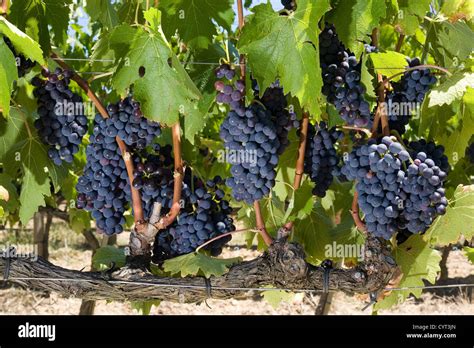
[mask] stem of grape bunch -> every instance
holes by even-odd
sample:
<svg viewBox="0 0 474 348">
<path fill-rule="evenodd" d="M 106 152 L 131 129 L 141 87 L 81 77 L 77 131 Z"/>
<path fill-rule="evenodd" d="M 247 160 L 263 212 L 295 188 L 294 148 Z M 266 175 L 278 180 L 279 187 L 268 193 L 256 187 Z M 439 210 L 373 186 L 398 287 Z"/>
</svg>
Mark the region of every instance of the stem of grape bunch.
<svg viewBox="0 0 474 348">
<path fill-rule="evenodd" d="M 135 228 L 138 233 L 143 233 L 146 227 L 142 204 L 141 196 L 139 191 L 133 187 L 132 182 L 133 182 L 134 164 L 131 155 L 122 139 L 117 136 L 116 139 L 118 145 L 125 163 L 131 190 L 132 204 L 134 215 Z M 54 51 L 51 56 L 62 68 L 73 72 L 72 78 L 86 93 L 89 98 L 94 104 L 101 116 L 105 118 L 110 117 L 106 109 L 100 100 L 84 79 L 83 79 L 68 66 Z"/>
<path fill-rule="evenodd" d="M 298 155 L 295 168 L 295 175 L 293 185 L 293 189 L 296 190 L 300 187 L 304 171 L 304 163 L 308 132 L 309 120 L 309 114 L 306 112 L 304 112 L 302 118 L 298 151 Z M 286 238 L 292 230 L 294 225 L 294 221 L 289 221 L 279 230 L 278 234 L 278 238 Z"/>
</svg>

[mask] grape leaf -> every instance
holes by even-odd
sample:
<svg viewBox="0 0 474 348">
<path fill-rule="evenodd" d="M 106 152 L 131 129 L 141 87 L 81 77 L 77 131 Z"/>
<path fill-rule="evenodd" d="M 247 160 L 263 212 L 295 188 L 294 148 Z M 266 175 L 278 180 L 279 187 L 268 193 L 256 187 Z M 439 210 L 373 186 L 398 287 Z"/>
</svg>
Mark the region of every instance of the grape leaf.
<svg viewBox="0 0 474 348">
<path fill-rule="evenodd" d="M 139 23 L 143 22 L 144 17 L 143 16 L 143 11 L 139 9 L 145 5 L 144 0 L 128 0 L 123 2 L 118 11 L 118 16 L 121 23 L 133 24 L 135 21 Z"/>
<path fill-rule="evenodd" d="M 397 0 L 398 4 L 398 12 L 395 19 L 394 25 L 397 31 L 406 35 L 413 35 L 416 31 L 425 14 L 429 11 L 429 7 L 431 0 L 421 0 L 413 1 L 401 0 Z"/>
<path fill-rule="evenodd" d="M 15 58 L 13 54 L 1 37 L 0 38 L 0 110 L 2 114 L 6 117 L 10 114 L 10 99 L 12 91 L 13 85 L 14 80 L 18 80 L 17 68 Z"/>
<path fill-rule="evenodd" d="M 434 222 L 424 236 L 426 240 L 428 240 L 434 245 L 445 246 L 451 243 L 457 242 L 462 234 L 469 241 L 474 235 L 474 185 L 463 186 L 459 185 L 456 189 L 452 200 L 447 208 L 445 215 L 439 216 Z"/>
<path fill-rule="evenodd" d="M 194 252 L 166 260 L 163 264 L 164 271 L 169 273 L 172 275 L 180 275 L 181 277 L 202 275 L 208 278 L 212 276 L 220 276 L 227 272 L 228 269 L 234 264 L 241 262 L 241 258 L 220 259 L 211 257 L 201 253 Z"/>
<path fill-rule="evenodd" d="M 162 12 L 163 29 L 167 37 L 171 37 L 177 31 L 184 42 L 197 49 L 207 48 L 212 42 L 212 37 L 217 34 L 215 23 L 227 30 L 231 32 L 231 26 L 234 21 L 234 12 L 232 8 L 233 0 L 162 0 L 160 3 L 160 8 Z"/>
<path fill-rule="evenodd" d="M 91 22 L 100 22 L 105 28 L 110 29 L 114 27 L 118 24 L 118 18 L 117 13 L 112 3 L 108 0 L 87 0 L 85 8 L 90 17 Z"/>
<path fill-rule="evenodd" d="M 457 113 L 458 119 L 462 120 L 462 123 L 449 134 L 444 130 L 437 138 L 437 142 L 444 145 L 445 149 L 445 153 L 448 158 L 457 161 L 465 156 L 465 150 L 468 145 L 473 133 L 474 127 L 474 89 L 468 87 L 468 90 L 464 96 L 462 101 L 457 108 Z"/>
<path fill-rule="evenodd" d="M 190 117 L 203 117 L 200 113 L 196 111 L 197 107 L 195 101 L 201 98 L 200 93 L 170 48 L 158 25 L 159 21 L 159 12 L 152 7 L 145 15 L 154 26 L 148 31 L 142 28 L 134 28 L 127 26 L 117 27 L 121 35 L 112 35 L 110 43 L 116 54 L 121 60 L 112 80 L 114 86 L 120 93 L 124 93 L 129 86 L 134 85 L 134 97 L 140 102 L 145 116 L 150 119 L 169 125 L 178 122 L 180 113 Z"/>
<path fill-rule="evenodd" d="M 338 6 L 330 13 L 329 22 L 333 23 L 336 27 L 338 36 L 347 48 L 354 53 L 356 57 L 360 56 L 364 49 L 363 42 L 370 43 L 370 35 L 373 29 L 378 26 L 380 19 L 386 17 L 386 9 L 385 0 L 346 0 L 338 3 Z"/>
<path fill-rule="evenodd" d="M 100 271 L 101 270 L 109 269 L 113 263 L 116 268 L 124 267 L 126 263 L 126 256 L 123 248 L 119 248 L 112 246 L 105 246 L 96 250 L 96 251 L 92 258 L 92 262 L 93 268 Z"/>
<path fill-rule="evenodd" d="M 132 308 L 136 310 L 143 315 L 149 315 L 153 306 L 158 306 L 162 303 L 161 302 L 160 300 L 149 300 L 145 301 L 133 301 L 130 303 Z"/>
<path fill-rule="evenodd" d="M 261 294 L 266 302 L 270 304 L 274 309 L 278 308 L 282 302 L 290 303 L 293 299 L 295 297 L 295 293 L 290 292 L 281 290 L 266 290 L 261 293 Z M 268 287 L 270 286 L 265 286 Z"/>
<path fill-rule="evenodd" d="M 376 93 L 374 87 L 374 81 L 375 77 L 370 73 L 369 68 L 369 57 L 366 53 L 362 56 L 361 69 L 361 81 L 365 88 L 366 88 L 366 92 L 365 95 L 369 98 L 367 99 L 375 100 L 376 98 Z"/>
<path fill-rule="evenodd" d="M 439 263 L 441 259 L 439 252 L 431 248 L 428 242 L 424 240 L 422 235 L 417 234 L 412 236 L 396 248 L 393 252 L 394 257 L 403 274 L 400 282 L 397 287 L 401 288 L 408 287 L 421 287 L 414 289 L 394 290 L 386 297 L 375 305 L 374 310 L 387 309 L 397 304 L 401 303 L 411 294 L 417 297 L 421 295 L 424 284 L 424 279 L 433 284 L 435 282 L 437 274 L 440 270 Z"/>
<path fill-rule="evenodd" d="M 17 53 L 21 53 L 26 57 L 43 65 L 45 64 L 42 51 L 38 43 L 32 39 L 9 22 L 5 18 L 0 15 L 0 33 L 4 35 L 9 38 L 13 45 Z"/>
<path fill-rule="evenodd" d="M 436 28 L 436 37 L 437 41 L 433 43 L 435 48 L 440 52 L 440 55 L 446 55 L 451 58 L 453 65 L 459 65 L 460 61 L 463 61 L 471 55 L 474 47 L 474 38 L 473 31 L 469 25 L 462 21 L 451 23 L 448 20 L 443 22 L 434 24 Z"/>
<path fill-rule="evenodd" d="M 464 18 L 468 20 L 468 21 L 472 19 L 474 15 L 474 3 L 469 0 L 451 0 L 443 3 L 440 11 L 449 16 L 451 21 L 454 22 L 459 19 Z"/>
<path fill-rule="evenodd" d="M 25 111 L 18 108 L 12 108 L 8 120 L 0 121 L 0 131 L 2 142 L 0 142 L 0 160 L 4 163 L 10 164 L 4 167 L 4 172 L 13 177 L 17 177 L 19 168 L 23 175 L 20 196 L 19 200 L 21 204 L 19 212 L 19 216 L 22 223 L 26 224 L 37 210 L 39 206 L 45 206 L 45 196 L 51 195 L 51 180 L 56 188 L 58 188 L 63 177 L 64 177 L 65 169 L 54 165 L 48 157 L 46 148 L 37 135 L 36 130 L 33 126 Z"/>
<path fill-rule="evenodd" d="M 51 33 L 54 33 L 53 40 L 59 47 L 64 43 L 67 37 L 67 31 L 69 23 L 70 6 L 73 0 L 16 0 L 12 2 L 9 18 L 22 31 L 37 33 L 39 41 L 45 53 L 49 52 L 51 47 L 50 40 Z M 49 25 L 53 29 L 50 31 Z"/>
<path fill-rule="evenodd" d="M 438 86 L 432 89 L 429 95 L 429 102 L 428 107 L 439 106 L 445 104 L 451 105 L 455 100 L 461 99 L 465 93 L 468 87 L 474 88 L 474 73 L 470 72 L 456 72 L 445 81 Z"/>
<path fill-rule="evenodd" d="M 288 205 L 284 220 L 287 221 L 294 221 L 297 219 L 301 219 L 305 217 L 310 214 L 313 208 L 314 202 L 314 197 L 312 191 L 314 185 L 307 180 L 304 180 L 302 184 L 292 195 Z"/>
<path fill-rule="evenodd" d="M 464 249 L 465 254 L 469 261 L 473 264 L 474 264 L 474 248 L 468 247 L 469 246 L 465 246 Z"/>
<path fill-rule="evenodd" d="M 254 14 L 249 18 L 248 23 L 243 29 L 238 45 L 240 52 L 248 55 L 248 63 L 263 92 L 278 77 L 286 93 L 298 98 L 303 108 L 313 114 L 319 114 L 319 106 L 317 102 L 321 95 L 322 80 L 319 61 L 318 34 L 318 23 L 321 17 L 329 8 L 329 1 L 323 0 L 315 2 L 308 0 L 298 0 L 298 10 L 287 16 L 282 16 L 275 12 L 270 3 L 259 5 L 253 8 Z"/>
<path fill-rule="evenodd" d="M 383 53 L 372 53 L 368 55 L 371 61 L 376 72 L 382 74 L 383 76 L 390 77 L 403 71 L 408 64 L 406 60 L 404 55 L 400 53 L 392 51 L 388 51 Z M 396 81 L 400 79 L 403 75 L 399 75 L 392 79 Z"/>
</svg>

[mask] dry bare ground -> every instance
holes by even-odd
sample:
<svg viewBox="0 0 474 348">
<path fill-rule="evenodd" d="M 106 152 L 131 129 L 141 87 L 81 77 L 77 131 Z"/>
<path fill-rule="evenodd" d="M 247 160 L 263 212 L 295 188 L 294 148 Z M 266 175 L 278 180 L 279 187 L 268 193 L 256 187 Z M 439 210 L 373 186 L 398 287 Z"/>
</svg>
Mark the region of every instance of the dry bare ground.
<svg viewBox="0 0 474 348">
<path fill-rule="evenodd" d="M 157 307 L 153 307 L 151 315 L 160 315 L 205 314 L 220 315 L 272 315 L 276 314 L 293 315 L 313 315 L 318 301 L 318 296 L 311 296 L 300 293 L 295 295 L 289 303 L 282 302 L 278 308 L 274 308 L 256 293 L 254 299 L 244 300 L 229 300 L 225 301 L 209 299 L 206 303 L 196 304 L 183 304 L 167 302 L 163 302 Z M 71 298 L 63 298 L 54 293 L 46 295 L 17 288 L 0 289 L 0 314 L 42 314 L 47 315 L 64 314 L 77 315 L 82 300 Z M 410 298 L 406 302 L 387 311 L 380 311 L 379 314 L 420 314 L 435 315 L 474 314 L 474 305 L 465 294 L 458 294 L 447 296 L 441 296 L 433 292 L 426 292 L 418 299 Z M 70 269 L 90 269 L 91 251 L 84 249 L 82 236 L 76 235 L 59 224 L 56 224 L 51 234 L 51 243 L 50 260 L 54 263 Z M 365 305 L 364 299 L 357 296 L 351 296 L 341 293 L 336 293 L 333 298 L 329 314 L 350 314 L 371 315 L 371 309 L 361 310 Z M 470 264 L 459 249 L 451 252 L 447 262 L 450 277 L 463 278 L 474 275 L 474 265 Z M 94 314 L 101 315 L 111 314 L 124 315 L 138 314 L 128 303 L 123 303 L 98 301 Z M 234 245 L 227 248 L 223 253 L 223 257 L 232 257 L 239 256 L 245 259 L 253 258 L 258 255 L 257 251 L 240 248 Z M 117 242 L 122 245 L 126 245 L 128 234 L 122 234 Z M 6 233 L 0 233 L 0 246 L 7 243 Z"/>
</svg>

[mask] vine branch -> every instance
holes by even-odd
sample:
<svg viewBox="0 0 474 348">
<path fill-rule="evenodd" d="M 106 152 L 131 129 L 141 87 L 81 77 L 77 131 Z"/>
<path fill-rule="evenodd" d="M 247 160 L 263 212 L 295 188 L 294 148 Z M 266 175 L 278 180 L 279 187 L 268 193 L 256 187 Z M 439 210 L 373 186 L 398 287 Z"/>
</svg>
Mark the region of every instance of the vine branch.
<svg viewBox="0 0 474 348">
<path fill-rule="evenodd" d="M 154 276 L 148 272 L 126 268 L 107 274 L 100 272 L 82 272 L 58 267 L 41 258 L 11 258 L 0 254 L 0 274 L 8 275 L 8 280 L 28 289 L 33 289 L 53 291 L 65 296 L 93 300 L 139 301 L 155 299 L 184 303 L 194 303 L 206 300 L 209 296 L 208 288 L 210 283 L 212 299 L 248 298 L 254 294 L 250 291 L 268 287 L 283 288 L 290 291 L 320 291 L 323 289 L 325 269 L 306 263 L 304 249 L 298 244 L 275 241 L 263 254 L 255 259 L 233 265 L 226 274 L 219 276 L 211 276 L 207 281 L 200 276 L 180 278 Z M 332 269 L 329 279 L 329 290 L 333 291 L 337 290 L 352 294 L 374 292 L 385 288 L 396 271 L 396 264 L 383 242 L 376 238 L 369 236 L 366 241 L 365 260 L 352 269 Z"/>
<path fill-rule="evenodd" d="M 135 229 L 140 233 L 144 231 L 145 227 L 145 222 L 140 192 L 132 186 L 133 180 L 134 165 L 131 155 L 122 139 L 121 140 L 117 135 L 116 140 L 122 154 L 126 167 L 131 191 L 133 212 L 135 225 Z M 50 56 L 64 69 L 73 72 L 72 78 L 86 93 L 88 97 L 93 103 L 103 118 L 108 118 L 109 115 L 105 107 L 86 81 L 83 79 L 62 60 L 54 51 Z"/>
<path fill-rule="evenodd" d="M 300 134 L 298 152 L 298 156 L 296 161 L 294 182 L 293 183 L 293 189 L 296 190 L 301 186 L 302 178 L 304 171 L 304 160 L 308 135 L 309 119 L 309 113 L 304 111 L 302 118 L 302 122 L 300 130 Z M 288 221 L 278 232 L 278 238 L 286 238 L 290 234 L 292 229 L 293 229 L 294 223 L 293 221 Z"/>
</svg>

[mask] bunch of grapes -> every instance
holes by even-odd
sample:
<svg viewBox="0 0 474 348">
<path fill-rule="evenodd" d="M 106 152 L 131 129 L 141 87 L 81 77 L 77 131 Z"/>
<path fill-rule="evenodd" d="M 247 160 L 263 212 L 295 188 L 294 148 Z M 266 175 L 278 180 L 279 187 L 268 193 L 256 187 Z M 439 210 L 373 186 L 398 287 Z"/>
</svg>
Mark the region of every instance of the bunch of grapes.
<svg viewBox="0 0 474 348">
<path fill-rule="evenodd" d="M 142 156 L 136 153 L 134 157 L 135 163 L 135 170 L 134 174 L 133 187 L 141 191 L 142 204 L 144 211 L 145 217 L 150 217 L 153 207 L 154 202 L 161 203 L 163 213 L 168 212 L 172 206 L 173 196 L 173 165 L 172 148 L 169 144 L 162 147 L 158 144 L 154 144 L 154 154 L 147 153 Z"/>
<path fill-rule="evenodd" d="M 335 106 L 341 117 L 347 124 L 362 127 L 368 126 L 370 121 L 370 106 L 364 97 L 366 91 L 360 80 L 361 76 L 361 67 L 356 58 L 351 52 L 347 50 L 339 39 L 333 25 L 327 25 L 319 36 L 320 62 L 322 70 L 323 84 L 322 93 L 327 96 L 328 101 Z"/>
<path fill-rule="evenodd" d="M 339 158 L 336 152 L 335 144 L 343 136 L 342 132 L 338 131 L 334 128 L 328 129 L 326 122 L 321 122 L 315 126 L 309 124 L 308 131 L 307 144 L 305 153 L 304 170 L 315 184 L 313 194 L 319 197 L 324 197 L 330 185 L 332 184 L 334 176 L 338 174 L 339 170 Z"/>
<path fill-rule="evenodd" d="M 128 201 L 130 190 L 127 179 L 128 177 L 125 165 L 115 138 L 106 134 L 107 125 L 105 120 L 100 115 L 96 115 L 93 133 L 90 138 L 90 142 L 86 149 L 87 162 L 83 174 L 79 179 L 76 188 L 78 192 L 77 203 L 77 208 L 86 210 L 91 212 L 92 216 L 96 221 L 97 228 L 109 235 L 122 232 L 125 221 L 124 214 L 127 209 Z"/>
<path fill-rule="evenodd" d="M 402 135 L 405 131 L 405 127 L 409 122 L 410 118 L 415 110 L 413 103 L 422 103 L 426 95 L 430 89 L 437 81 L 436 77 L 431 73 L 429 69 L 418 69 L 405 72 L 400 81 L 393 84 L 393 91 L 387 95 L 387 102 L 390 105 L 400 104 L 399 111 L 400 112 L 394 113 L 389 112 L 389 128 L 396 130 Z M 410 59 L 406 58 L 410 68 L 411 68 L 421 65 L 419 58 Z M 402 106 L 408 109 L 408 114 L 401 114 Z M 389 111 L 392 109 L 390 106 Z"/>
<path fill-rule="evenodd" d="M 9 38 L 5 37 L 3 37 L 5 43 L 9 48 L 12 52 L 15 57 L 18 73 L 18 77 L 22 77 L 26 75 L 35 65 L 35 62 L 27 58 L 23 55 L 17 53 L 12 43 Z"/>
<path fill-rule="evenodd" d="M 105 122 L 105 134 L 111 137 L 115 137 L 117 136 L 127 144 L 131 150 L 142 150 L 153 142 L 154 138 L 161 135 L 161 127 L 159 123 L 150 120 L 144 117 L 143 116 L 139 103 L 135 101 L 132 98 L 128 97 L 115 104 L 108 104 L 107 109 L 110 117 Z"/>
<path fill-rule="evenodd" d="M 474 164 L 474 143 L 471 143 L 466 149 L 466 156 L 467 156 L 469 161 Z"/>
<path fill-rule="evenodd" d="M 296 1 L 294 0 L 281 0 L 282 5 L 283 5 L 286 10 L 292 11 L 296 10 Z"/>
<path fill-rule="evenodd" d="M 280 85 L 278 80 L 265 90 L 261 98 L 258 97 L 259 91 L 258 85 L 254 79 L 253 87 L 255 94 L 255 99 L 259 100 L 272 115 L 272 120 L 275 125 L 278 138 L 280 142 L 280 146 L 277 152 L 280 156 L 289 145 L 288 134 L 292 128 L 299 129 L 300 124 L 295 113 L 288 110 L 288 103 L 283 91 L 283 89 Z"/>
<path fill-rule="evenodd" d="M 275 168 L 278 163 L 278 152 L 280 145 L 276 128 L 271 119 L 271 113 L 260 104 L 254 103 L 247 108 L 245 113 L 242 117 L 234 111 L 230 111 L 221 126 L 220 135 L 228 152 L 227 160 L 232 165 L 231 169 L 232 177 L 227 179 L 226 184 L 232 188 L 234 198 L 239 201 L 244 201 L 250 204 L 268 195 L 275 182 L 276 172 Z"/>
<path fill-rule="evenodd" d="M 230 215 L 232 211 L 228 201 L 224 199 L 225 195 L 224 191 L 218 187 L 223 184 L 223 180 L 217 176 L 213 180 L 209 180 L 205 183 L 195 176 L 193 176 L 191 170 L 187 169 L 184 177 L 182 196 L 184 200 L 184 205 L 176 221 L 166 230 L 161 232 L 157 235 L 155 240 L 153 258 L 154 262 L 158 263 L 168 258 L 192 252 L 198 247 L 209 240 L 219 235 L 236 230 Z M 219 255 L 223 246 L 231 239 L 231 236 L 226 236 L 206 246 L 206 249 L 210 250 L 212 255 Z"/>
<path fill-rule="evenodd" d="M 437 145 L 432 141 L 427 142 L 426 140 L 422 139 L 417 141 L 413 141 L 408 144 L 410 154 L 413 158 L 417 156 L 415 155 L 420 152 L 424 152 L 428 157 L 433 160 L 436 165 L 444 172 L 448 173 L 450 170 L 450 165 L 447 157 L 444 153 L 445 150 L 443 145 Z"/>
<path fill-rule="evenodd" d="M 155 137 L 161 135 L 161 127 L 158 123 L 148 120 L 142 116 L 139 103 L 128 97 L 115 104 L 107 105 L 110 116 L 107 120 L 96 114 L 93 132 L 86 150 L 87 161 L 84 173 L 79 179 L 77 186 L 78 196 L 77 207 L 85 209 L 92 212 L 92 216 L 96 221 L 97 227 L 108 235 L 123 232 L 124 216 L 131 199 L 131 194 L 126 167 L 116 140 L 117 135 L 129 146 L 129 151 L 136 152 L 151 144 Z"/>
<path fill-rule="evenodd" d="M 227 185 L 232 188 L 234 198 L 239 201 L 244 201 L 250 204 L 268 195 L 275 184 L 276 171 L 275 169 L 280 155 L 288 144 L 288 133 L 291 128 L 299 125 L 295 114 L 287 111 L 287 102 L 282 88 L 276 83 L 269 87 L 263 94 L 261 99 L 246 107 L 244 101 L 244 84 L 241 79 L 234 82 L 235 89 L 231 84 L 235 74 L 229 65 L 223 64 L 216 71 L 216 78 L 226 77 L 227 83 L 218 80 L 214 85 L 218 92 L 217 101 L 230 105 L 230 110 L 220 129 L 220 136 L 228 153 L 227 160 L 232 165 L 231 170 L 232 177 L 226 180 Z M 254 81 L 254 90 L 258 96 L 258 86 Z"/>
<path fill-rule="evenodd" d="M 36 76 L 31 82 L 35 87 L 34 94 L 38 101 L 38 114 L 39 118 L 35 120 L 34 124 L 42 141 L 49 146 L 48 153 L 49 157 L 53 160 L 56 165 L 61 165 L 63 161 L 70 163 L 73 161 L 73 155 L 78 152 L 83 137 L 87 132 L 87 118 L 84 114 L 84 106 L 82 98 L 69 89 L 69 85 L 72 72 L 58 68 L 53 73 L 43 69 L 42 75 L 48 79 L 46 80 Z"/>
<path fill-rule="evenodd" d="M 380 142 L 372 139 L 366 144 L 354 148 L 343 167 L 342 172 L 348 178 L 356 181 L 356 189 L 358 193 L 358 203 L 365 216 L 367 230 L 377 236 L 388 239 L 396 232 L 405 233 L 420 233 L 425 231 L 437 216 L 445 213 L 447 203 L 442 186 L 443 182 L 446 178 L 446 174 L 423 152 L 417 153 L 414 161 L 410 156 L 409 152 L 399 143 L 388 136 L 382 138 Z"/>
</svg>

